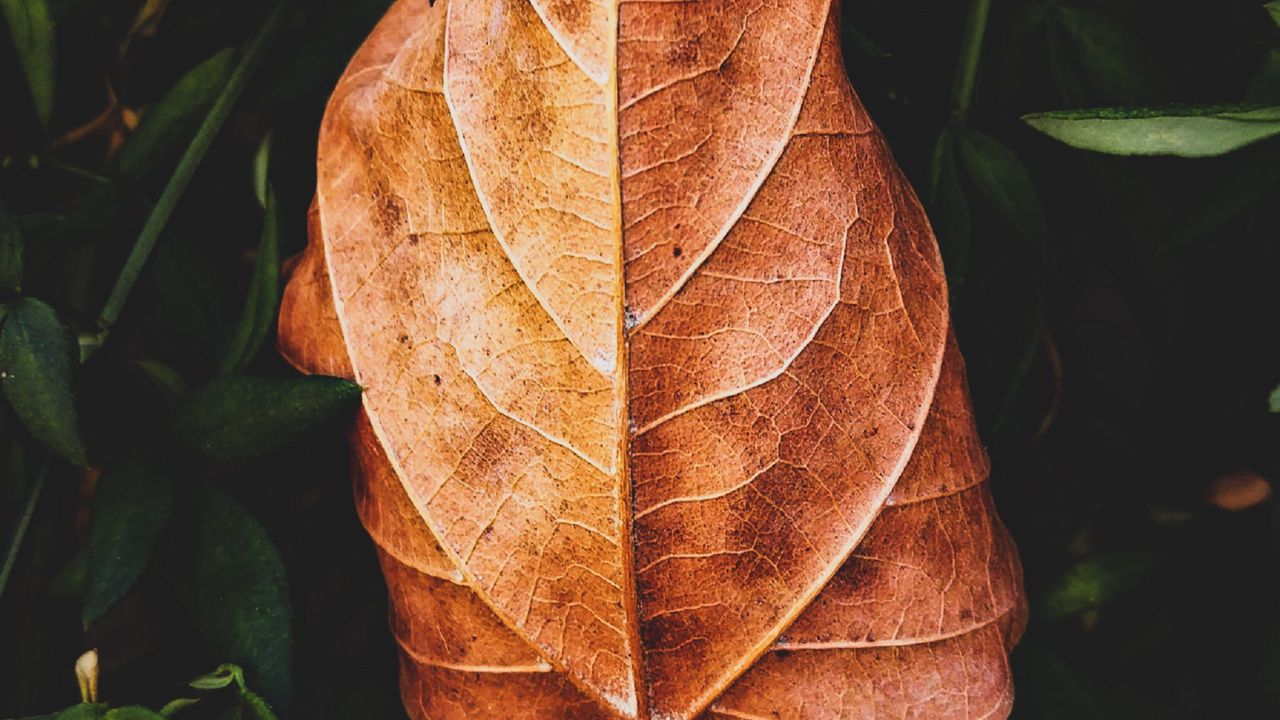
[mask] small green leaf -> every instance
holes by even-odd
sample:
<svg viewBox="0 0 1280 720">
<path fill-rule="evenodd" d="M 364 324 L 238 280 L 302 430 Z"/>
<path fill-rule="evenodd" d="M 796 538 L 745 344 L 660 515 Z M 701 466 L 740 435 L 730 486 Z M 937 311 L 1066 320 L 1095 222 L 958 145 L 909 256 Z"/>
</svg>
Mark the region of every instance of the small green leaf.
<svg viewBox="0 0 1280 720">
<path fill-rule="evenodd" d="M 1098 555 L 1085 559 L 1071 568 L 1052 586 L 1039 603 L 1038 610 L 1043 617 L 1050 620 L 1059 620 L 1097 609 L 1130 591 L 1148 577 L 1158 564 L 1158 558 L 1145 553 L 1115 553 Z"/>
<path fill-rule="evenodd" d="M 215 380 L 192 393 L 178 409 L 177 428 L 179 435 L 188 446 L 211 458 L 226 460 L 241 460 L 260 456 L 294 440 L 323 423 L 351 409 L 360 397 L 360 387 L 342 379 L 318 376 L 283 378 L 264 378 L 240 376 L 228 376 Z"/>
<path fill-rule="evenodd" d="M 176 369 L 158 361 L 146 360 L 140 360 L 135 363 L 170 404 L 174 406 L 188 393 L 189 389 L 185 381 Z"/>
<path fill-rule="evenodd" d="M 33 436 L 78 466 L 88 466 L 87 453 L 79 431 L 72 393 L 72 376 L 75 339 L 51 307 L 33 298 L 23 298 L 9 303 L 0 338 L 0 381 L 11 406 Z"/>
<path fill-rule="evenodd" d="M 221 51 L 189 71 L 153 106 L 147 111 L 138 127 L 121 149 L 119 156 L 119 170 L 126 178 L 137 179 L 145 175 L 163 160 L 167 154 L 189 140 L 205 117 L 229 79 L 235 60 L 234 50 L 230 48 Z"/>
<path fill-rule="evenodd" d="M 1051 37 L 1055 37 L 1059 32 L 1065 37 L 1070 53 L 1062 46 L 1051 67 L 1069 102 L 1103 102 L 1119 104 L 1134 104 L 1152 101 L 1159 83 L 1136 38 L 1123 26 L 1108 16 L 1080 7 L 1058 5 L 1054 14 L 1056 22 Z M 1074 78 L 1073 67 L 1078 67 L 1088 91 L 1081 87 L 1081 79 Z M 1070 69 L 1063 53 L 1069 54 L 1075 61 Z"/>
<path fill-rule="evenodd" d="M 956 131 L 951 127 L 942 132 L 935 146 L 931 172 L 928 204 L 931 220 L 938 238 L 949 282 L 955 289 L 962 285 L 967 271 L 971 247 L 971 220 L 968 201 L 961 183 L 956 156 Z"/>
<path fill-rule="evenodd" d="M 82 620 L 86 626 L 109 610 L 132 586 L 149 562 L 154 548 L 170 518 L 173 501 L 173 482 L 169 472 L 150 463 L 135 461 L 119 467 L 110 467 L 104 472 L 95 492 L 87 545 L 88 561 L 82 613 Z"/>
<path fill-rule="evenodd" d="M 957 130 L 957 137 L 961 159 L 969 177 L 980 194 L 1000 215 L 1012 227 L 1039 252 L 1043 253 L 1046 234 L 1046 223 L 1040 203 L 1029 174 L 1022 162 L 1013 152 L 992 138 L 971 130 Z"/>
<path fill-rule="evenodd" d="M 16 52 L 26 78 L 37 116 L 43 126 L 47 126 L 52 111 L 55 85 L 55 31 L 47 0 L 0 0 L 0 10 L 4 14 Z"/>
<path fill-rule="evenodd" d="M 255 154 L 253 162 L 253 185 L 256 197 L 264 210 L 268 209 L 268 190 L 270 161 L 273 144 L 273 133 L 268 132 L 261 141 Z"/>
<path fill-rule="evenodd" d="M 1269 396 L 1269 409 L 1271 413 L 1280 414 L 1280 385 L 1277 385 L 1271 392 Z"/>
<path fill-rule="evenodd" d="M 24 246 L 20 221 L 0 201 L 0 289 L 19 291 L 22 282 L 24 266 L 23 258 Z"/>
<path fill-rule="evenodd" d="M 1267 3 L 1263 7 L 1266 9 L 1270 16 L 1277 26 L 1280 26 L 1280 0 L 1273 0 Z"/>
<path fill-rule="evenodd" d="M 129 706 L 114 709 L 108 712 L 103 716 L 103 720 L 163 720 L 164 716 L 144 707 L 138 706 Z"/>
<path fill-rule="evenodd" d="M 269 184 L 266 191 L 266 207 L 263 230 L 245 305 L 229 345 L 223 355 L 220 367 L 222 373 L 241 371 L 257 356 L 275 324 L 280 295 L 279 266 L 279 221 L 276 198 Z"/>
<path fill-rule="evenodd" d="M 168 718 L 184 710 L 196 705 L 201 701 L 197 698 L 176 698 L 165 705 L 158 713 L 162 716 Z"/>
<path fill-rule="evenodd" d="M 243 668 L 249 682 L 260 689 L 278 705 L 287 704 L 291 690 L 292 644 L 288 581 L 283 561 L 265 529 L 237 503 L 213 485 L 203 481 L 197 485 L 196 548 L 190 562 L 194 614 L 215 655 L 229 658 Z"/>
<path fill-rule="evenodd" d="M 1191 108 L 1126 110 L 1102 109 L 1052 112 L 1028 115 L 1023 118 L 1032 127 L 1072 147 L 1109 154 L 1127 156 L 1173 156 L 1191 158 L 1219 156 L 1280 134 L 1280 106 L 1250 109 L 1212 108 Z"/>
<path fill-rule="evenodd" d="M 194 679 L 188 685 L 194 689 L 207 690 L 216 690 L 228 687 L 234 682 L 241 688 L 245 687 L 243 671 L 239 666 L 232 664 L 222 664 L 212 672 Z"/>
</svg>

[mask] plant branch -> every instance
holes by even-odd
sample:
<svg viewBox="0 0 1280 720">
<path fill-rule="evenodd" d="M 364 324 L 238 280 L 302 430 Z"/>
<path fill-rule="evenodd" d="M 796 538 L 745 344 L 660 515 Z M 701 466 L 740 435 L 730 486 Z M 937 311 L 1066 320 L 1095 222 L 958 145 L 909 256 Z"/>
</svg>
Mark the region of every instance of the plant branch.
<svg viewBox="0 0 1280 720">
<path fill-rule="evenodd" d="M 953 119 L 958 122 L 966 121 L 972 103 L 990 10 L 990 0 L 973 0 L 970 5 L 965 24 L 952 91 L 952 105 Z"/>
<path fill-rule="evenodd" d="M 49 469 L 50 461 L 46 458 L 37 473 L 35 481 L 29 492 L 22 513 L 19 517 L 13 531 L 11 541 L 5 555 L 3 563 L 0 567 L 0 597 L 2 597 L 17 560 L 20 551 L 44 488 Z"/>
<path fill-rule="evenodd" d="M 104 335 L 118 317 L 131 290 L 147 261 L 177 204 L 239 97 L 245 89 L 281 24 L 285 5 L 280 3 L 256 33 L 193 139 L 185 151 L 139 235 L 97 320 L 100 335 Z"/>
</svg>

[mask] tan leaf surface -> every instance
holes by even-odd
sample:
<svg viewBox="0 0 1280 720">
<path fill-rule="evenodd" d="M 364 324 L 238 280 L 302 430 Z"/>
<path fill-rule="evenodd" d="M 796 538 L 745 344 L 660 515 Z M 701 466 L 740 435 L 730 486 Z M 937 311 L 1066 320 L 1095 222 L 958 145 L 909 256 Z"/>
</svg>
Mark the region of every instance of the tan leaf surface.
<svg viewBox="0 0 1280 720">
<path fill-rule="evenodd" d="M 401 657 L 405 705 L 418 718 L 686 718 L 989 717 L 1007 714 L 1012 693 L 1006 659 L 1024 618 L 1017 556 L 986 491 L 987 460 L 973 425 L 959 353 L 948 337 L 946 290 L 937 248 L 919 204 L 845 78 L 837 37 L 838 10 L 826 0 L 448 0 L 400 0 L 365 44 L 335 91 L 322 130 L 310 245 L 293 273 L 281 311 L 281 352 L 301 370 L 350 376 L 367 389 L 354 434 L 357 509 L 380 550 Z"/>
</svg>

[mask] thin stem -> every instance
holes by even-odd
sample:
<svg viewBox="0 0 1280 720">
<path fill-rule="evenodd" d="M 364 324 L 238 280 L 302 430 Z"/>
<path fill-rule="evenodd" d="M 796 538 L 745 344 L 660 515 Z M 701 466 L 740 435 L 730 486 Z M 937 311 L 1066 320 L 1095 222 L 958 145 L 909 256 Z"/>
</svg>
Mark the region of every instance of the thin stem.
<svg viewBox="0 0 1280 720">
<path fill-rule="evenodd" d="M 140 233 L 96 322 L 103 334 L 117 319 L 132 288 L 147 261 L 172 213 L 215 138 L 266 52 L 283 19 L 284 3 L 280 3 L 255 35 L 192 141 L 184 153 Z"/>
<path fill-rule="evenodd" d="M 5 555 L 3 564 L 0 568 L 0 597 L 2 597 L 17 560 L 21 548 L 40 498 L 43 492 L 50 464 L 47 458 L 42 464 L 36 476 L 35 482 L 29 492 L 23 511 L 14 528 L 11 541 Z"/>
<path fill-rule="evenodd" d="M 973 0 L 970 5 L 965 24 L 952 91 L 952 106 L 954 119 L 959 122 L 966 120 L 970 109 L 974 92 L 990 10 L 990 0 Z"/>
</svg>

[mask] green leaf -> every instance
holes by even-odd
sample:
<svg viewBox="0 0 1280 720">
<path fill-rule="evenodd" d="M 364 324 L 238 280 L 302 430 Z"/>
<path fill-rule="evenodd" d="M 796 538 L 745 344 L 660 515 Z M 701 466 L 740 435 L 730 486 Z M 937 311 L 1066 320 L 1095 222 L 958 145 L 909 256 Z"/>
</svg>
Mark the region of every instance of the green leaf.
<svg viewBox="0 0 1280 720">
<path fill-rule="evenodd" d="M 1263 6 L 1277 26 L 1280 26 L 1280 0 L 1273 0 L 1267 3 Z"/>
<path fill-rule="evenodd" d="M 1280 414 L 1280 385 L 1277 385 L 1271 392 L 1269 396 L 1269 412 Z"/>
<path fill-rule="evenodd" d="M 72 391 L 72 376 L 75 340 L 51 307 L 33 298 L 23 298 L 9 303 L 0 338 L 0 376 L 5 396 L 22 422 L 37 439 L 78 466 L 88 466 L 87 452 L 79 432 Z"/>
<path fill-rule="evenodd" d="M 53 714 L 31 719 L 32 720 L 99 720 L 107 711 L 109 707 L 105 704 L 96 704 L 82 703 Z"/>
<path fill-rule="evenodd" d="M 957 133 L 960 157 L 970 179 L 983 198 L 998 212 L 1001 217 L 1042 254 L 1047 233 L 1044 215 L 1030 176 L 1020 159 L 1010 150 L 992 138 L 972 130 L 960 129 Z"/>
<path fill-rule="evenodd" d="M 177 411 L 177 430 L 184 443 L 208 457 L 224 460 L 241 460 L 260 456 L 300 437 L 310 430 L 354 407 L 360 396 L 360 387 L 342 379 L 318 376 L 283 378 L 263 378 L 240 376 L 228 376 L 215 380 L 191 394 Z"/>
<path fill-rule="evenodd" d="M 1097 555 L 1086 559 L 1067 570 L 1042 598 L 1038 606 L 1039 613 L 1046 619 L 1055 620 L 1071 617 L 1084 612 L 1097 609 L 1130 591 L 1148 577 L 1158 564 L 1157 557 L 1144 553 L 1115 553 Z"/>
<path fill-rule="evenodd" d="M 276 321 L 277 309 L 280 297 L 279 260 L 279 246 L 280 226 L 276 199 L 273 191 L 268 184 L 266 191 L 266 208 L 262 234 L 244 308 L 229 345 L 223 355 L 219 369 L 223 374 L 243 370 L 257 355 L 266 341 Z"/>
<path fill-rule="evenodd" d="M 235 55 L 233 49 L 229 48 L 221 51 L 189 71 L 153 106 L 147 111 L 138 127 L 119 151 L 119 171 L 127 178 L 140 179 L 165 159 L 166 154 L 181 146 L 189 140 L 205 117 L 229 79 L 234 65 Z"/>
<path fill-rule="evenodd" d="M 242 667 L 230 663 L 221 665 L 212 672 L 194 679 L 189 683 L 190 687 L 202 690 L 216 690 L 228 687 L 234 682 L 241 688 L 245 687 Z"/>
<path fill-rule="evenodd" d="M 36 114 L 42 125 L 47 126 L 53 106 L 55 82 L 55 31 L 47 0 L 0 0 L 0 10 L 4 14 L 15 49 L 29 88 Z"/>
<path fill-rule="evenodd" d="M 102 720 L 164 720 L 164 716 L 144 707 L 138 706 L 128 706 L 114 709 L 106 713 Z"/>
<path fill-rule="evenodd" d="M 971 220 L 968 201 L 961 183 L 956 154 L 956 131 L 951 127 L 942 132 L 935 146 L 933 160 L 928 204 L 931 220 L 938 238 L 949 282 L 955 289 L 962 285 L 967 272 L 971 247 Z"/>
<path fill-rule="evenodd" d="M 237 503 L 210 483 L 202 482 L 196 486 L 196 548 L 190 560 L 194 614 L 214 654 L 228 658 L 243 668 L 249 681 L 279 705 L 287 704 L 291 690 L 292 642 L 288 583 L 283 561 L 264 528 Z"/>
<path fill-rule="evenodd" d="M 19 290 L 22 282 L 24 266 L 23 258 L 24 248 L 22 233 L 22 227 L 18 218 L 10 213 L 6 206 L 0 201 L 0 288 L 15 291 Z"/>
<path fill-rule="evenodd" d="M 1055 23 L 1051 38 L 1060 33 L 1066 39 L 1053 61 L 1052 69 L 1069 102 L 1096 102 L 1098 98 L 1107 103 L 1134 104 L 1155 100 L 1155 90 L 1160 84 L 1134 36 L 1124 27 L 1108 16 L 1083 8 L 1059 5 L 1054 14 Z M 1082 78 L 1076 79 L 1072 71 L 1078 67 Z"/>
<path fill-rule="evenodd" d="M 1173 156 L 1191 158 L 1219 156 L 1280 134 L 1280 106 L 1249 109 L 1235 108 L 1191 108 L 1126 110 L 1099 109 L 1042 113 L 1024 116 L 1024 120 L 1034 128 L 1072 147 L 1121 156 Z"/>
<path fill-rule="evenodd" d="M 201 701 L 197 698 L 176 698 L 165 705 L 158 713 L 162 716 L 168 718 L 184 710 L 196 705 Z"/>
<path fill-rule="evenodd" d="M 95 492 L 87 544 L 88 562 L 81 620 L 86 626 L 110 609 L 131 587 L 146 567 L 171 515 L 173 502 L 173 482 L 169 472 L 149 463 L 135 461 L 118 467 L 110 467 L 104 472 Z"/>
<path fill-rule="evenodd" d="M 241 696 L 245 704 L 245 715 L 252 720 L 278 720 L 270 706 L 262 697 L 250 690 L 246 689 L 241 691 Z"/>
<path fill-rule="evenodd" d="M 273 133 L 268 132 L 261 141 L 253 159 L 253 185 L 256 197 L 264 210 L 268 209 L 268 187 L 271 152 L 273 145 Z"/>
</svg>

